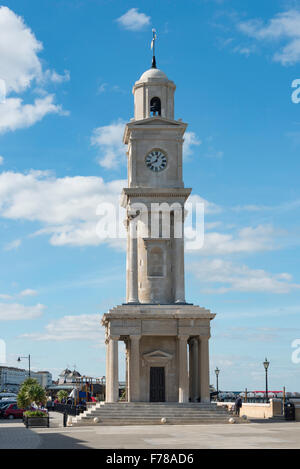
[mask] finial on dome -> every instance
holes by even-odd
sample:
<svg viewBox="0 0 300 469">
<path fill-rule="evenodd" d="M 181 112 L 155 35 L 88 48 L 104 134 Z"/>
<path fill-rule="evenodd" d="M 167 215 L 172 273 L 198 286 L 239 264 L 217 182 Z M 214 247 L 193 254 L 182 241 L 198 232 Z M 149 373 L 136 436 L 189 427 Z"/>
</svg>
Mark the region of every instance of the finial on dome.
<svg viewBox="0 0 300 469">
<path fill-rule="evenodd" d="M 152 61 L 152 68 L 157 68 L 156 66 L 155 49 L 155 42 L 157 38 L 156 30 L 154 29 L 152 29 L 152 35 L 153 35 L 151 43 L 151 48 L 153 52 Z"/>
</svg>

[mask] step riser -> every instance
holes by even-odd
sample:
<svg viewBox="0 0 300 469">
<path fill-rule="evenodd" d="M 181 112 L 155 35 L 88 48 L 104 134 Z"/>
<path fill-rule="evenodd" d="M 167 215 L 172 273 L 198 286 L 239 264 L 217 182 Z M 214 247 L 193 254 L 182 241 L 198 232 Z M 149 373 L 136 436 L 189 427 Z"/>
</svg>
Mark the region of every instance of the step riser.
<svg viewBox="0 0 300 469">
<path fill-rule="evenodd" d="M 195 416 L 198 417 L 209 415 L 218 416 L 229 415 L 226 413 L 219 414 L 215 413 L 211 414 L 208 412 L 195 413 L 191 414 L 183 413 L 185 414 L 180 414 L 165 412 L 157 412 L 149 414 L 141 412 L 137 413 L 135 412 L 131 412 L 127 414 L 123 413 L 119 413 L 119 414 L 112 412 L 97 412 L 90 414 L 86 414 L 86 416 L 95 417 L 110 415 L 114 415 L 117 417 L 134 417 L 138 416 L 145 417 L 149 416 L 150 417 L 157 417 L 161 416 L 168 417 L 186 417 L 186 418 Z"/>
<path fill-rule="evenodd" d="M 135 421 L 112 421 L 106 420 L 100 422 L 96 424 L 93 421 L 87 422 L 82 421 L 78 422 L 74 422 L 73 426 L 87 426 L 91 425 L 96 426 L 132 426 L 155 425 L 163 425 L 162 423 L 156 420 L 152 421 L 149 420 L 141 422 Z M 185 420 L 179 419 L 181 420 L 169 421 L 164 425 L 192 425 L 217 424 L 227 424 L 229 420 L 201 420 L 193 421 Z"/>
<path fill-rule="evenodd" d="M 87 416 L 83 416 L 82 419 L 92 419 L 97 417 L 101 419 L 109 418 L 128 419 L 148 419 L 155 418 L 159 419 L 164 417 L 165 418 L 179 418 L 188 419 L 215 418 L 221 418 L 228 417 L 228 415 L 213 416 L 208 414 L 203 415 L 185 416 L 175 416 L 163 414 L 159 415 L 152 416 L 148 415 L 147 416 L 139 415 L 134 415 L 122 416 L 106 414 L 107 415 L 100 414 L 99 415 Z"/>
</svg>

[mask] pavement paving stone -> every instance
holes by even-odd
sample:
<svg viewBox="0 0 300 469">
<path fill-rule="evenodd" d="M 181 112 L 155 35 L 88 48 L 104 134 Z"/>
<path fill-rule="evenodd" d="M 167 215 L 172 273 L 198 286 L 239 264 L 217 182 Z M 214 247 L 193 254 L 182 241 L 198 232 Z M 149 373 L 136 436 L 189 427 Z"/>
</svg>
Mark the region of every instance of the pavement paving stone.
<svg viewBox="0 0 300 469">
<path fill-rule="evenodd" d="M 220 449 L 296 448 L 300 449 L 300 422 L 252 423 L 245 425 L 212 424 L 208 425 L 132 426 L 125 426 L 65 427 L 59 426 L 47 428 L 26 429 L 21 421 L 6 421 L 0 420 L 0 448 L 16 449 L 21 448 L 62 449 L 84 449 L 89 448 L 122 449 Z M 61 425 L 60 416 L 53 420 L 54 425 Z"/>
</svg>

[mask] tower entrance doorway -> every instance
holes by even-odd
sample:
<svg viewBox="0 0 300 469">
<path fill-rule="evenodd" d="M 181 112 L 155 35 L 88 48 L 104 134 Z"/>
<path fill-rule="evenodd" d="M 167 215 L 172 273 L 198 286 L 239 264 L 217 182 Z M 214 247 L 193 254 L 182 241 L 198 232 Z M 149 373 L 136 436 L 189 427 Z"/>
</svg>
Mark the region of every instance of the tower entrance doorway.
<svg viewBox="0 0 300 469">
<path fill-rule="evenodd" d="M 150 367 L 150 402 L 165 402 L 165 368 L 163 367 Z"/>
</svg>

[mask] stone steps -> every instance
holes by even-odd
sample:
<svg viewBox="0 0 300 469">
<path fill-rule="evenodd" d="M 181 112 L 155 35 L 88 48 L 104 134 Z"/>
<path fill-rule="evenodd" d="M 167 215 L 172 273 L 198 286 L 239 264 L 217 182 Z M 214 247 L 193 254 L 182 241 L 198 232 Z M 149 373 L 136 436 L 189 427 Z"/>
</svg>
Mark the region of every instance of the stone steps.
<svg viewBox="0 0 300 469">
<path fill-rule="evenodd" d="M 230 416 L 227 411 L 213 404 L 191 403 L 186 403 L 182 404 L 176 403 L 99 403 L 89 409 L 72 420 L 72 426 L 91 425 L 157 425 L 162 424 L 161 419 L 166 418 L 166 424 L 180 425 L 181 424 L 190 425 L 216 423 L 228 423 Z M 93 421 L 97 418 L 96 422 Z"/>
<path fill-rule="evenodd" d="M 225 413 L 221 413 L 223 414 L 205 412 L 189 413 L 191 414 L 185 413 L 167 412 L 161 411 L 163 412 L 152 413 L 151 416 L 154 417 L 184 417 L 189 418 L 210 416 L 215 417 L 222 417 L 229 414 Z M 121 413 L 118 413 L 118 417 L 145 417 L 150 415 L 146 412 L 129 412 L 125 414 Z M 87 417 L 108 417 L 114 414 L 111 412 L 103 412 L 99 412 L 91 413 Z M 86 415 L 82 416 L 86 417 Z"/>
</svg>

